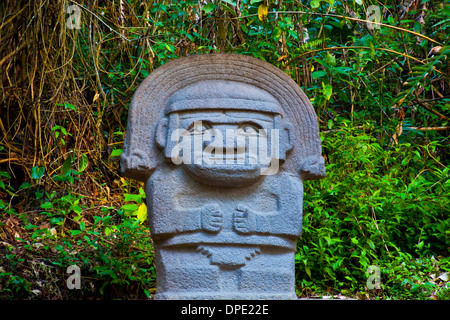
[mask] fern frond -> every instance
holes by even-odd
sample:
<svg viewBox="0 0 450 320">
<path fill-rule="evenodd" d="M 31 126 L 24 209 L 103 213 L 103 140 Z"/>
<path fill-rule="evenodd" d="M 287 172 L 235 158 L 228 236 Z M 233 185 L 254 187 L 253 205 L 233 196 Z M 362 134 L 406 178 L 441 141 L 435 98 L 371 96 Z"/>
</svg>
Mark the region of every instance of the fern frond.
<svg viewBox="0 0 450 320">
<path fill-rule="evenodd" d="M 412 71 L 403 86 L 406 89 L 399 93 L 398 93 L 394 101 L 395 104 L 394 107 L 399 107 L 414 91 L 420 84 L 423 84 L 424 80 L 434 71 L 441 73 L 436 67 L 441 66 L 443 62 L 450 54 L 450 45 L 442 48 L 440 55 L 435 56 L 431 58 L 429 62 L 424 65 L 418 66 L 414 66 L 411 71 Z"/>
</svg>

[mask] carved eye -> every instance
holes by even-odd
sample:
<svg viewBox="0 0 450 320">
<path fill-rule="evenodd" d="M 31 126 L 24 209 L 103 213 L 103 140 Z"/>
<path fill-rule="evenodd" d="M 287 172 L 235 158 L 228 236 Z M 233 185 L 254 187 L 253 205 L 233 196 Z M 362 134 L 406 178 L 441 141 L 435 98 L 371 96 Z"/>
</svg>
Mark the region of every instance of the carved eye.
<svg viewBox="0 0 450 320">
<path fill-rule="evenodd" d="M 258 134 L 258 129 L 257 127 L 252 125 L 247 124 L 243 126 L 240 129 L 241 134 L 250 135 L 254 135 Z"/>
<path fill-rule="evenodd" d="M 191 133 L 194 134 L 203 134 L 207 132 L 210 128 L 211 127 L 204 123 L 195 123 L 191 129 L 190 130 Z"/>
</svg>

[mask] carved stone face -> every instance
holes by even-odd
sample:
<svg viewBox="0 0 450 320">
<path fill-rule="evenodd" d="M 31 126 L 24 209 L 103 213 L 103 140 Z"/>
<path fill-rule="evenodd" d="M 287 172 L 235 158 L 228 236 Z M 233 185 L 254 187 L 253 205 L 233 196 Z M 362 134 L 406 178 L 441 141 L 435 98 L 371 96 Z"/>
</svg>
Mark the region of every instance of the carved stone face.
<svg viewBox="0 0 450 320">
<path fill-rule="evenodd" d="M 263 112 L 234 110 L 226 111 L 203 110 L 199 111 L 187 111 L 170 114 L 167 148 L 171 148 L 166 154 L 170 151 L 171 160 L 176 164 L 181 165 L 188 174 L 199 181 L 208 184 L 218 186 L 239 186 L 251 184 L 259 180 L 271 170 L 275 170 L 272 174 L 278 170 L 280 135 L 280 129 L 278 124 L 281 116 Z"/>
</svg>

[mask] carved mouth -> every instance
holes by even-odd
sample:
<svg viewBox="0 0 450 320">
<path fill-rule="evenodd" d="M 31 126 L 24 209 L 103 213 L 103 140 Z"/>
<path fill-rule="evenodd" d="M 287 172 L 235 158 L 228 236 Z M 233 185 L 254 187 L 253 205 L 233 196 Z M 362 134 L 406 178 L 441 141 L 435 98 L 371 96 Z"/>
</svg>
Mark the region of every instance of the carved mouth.
<svg viewBox="0 0 450 320">
<path fill-rule="evenodd" d="M 194 178 L 203 183 L 217 186 L 236 187 L 250 184 L 255 182 L 261 178 L 260 171 L 260 166 L 256 165 L 238 164 L 232 164 L 226 163 L 220 164 L 216 163 L 208 164 L 193 164 L 185 165 L 184 168 Z"/>
<path fill-rule="evenodd" d="M 257 157 L 248 157 L 236 155 L 232 156 L 228 155 L 230 156 L 211 157 L 204 159 L 206 164 L 228 165 L 237 164 L 245 165 L 250 164 L 257 164 Z"/>
<path fill-rule="evenodd" d="M 257 155 L 247 153 L 247 152 L 220 153 L 213 151 L 210 155 L 206 154 L 203 154 L 203 159 L 206 163 L 211 164 L 213 163 L 218 164 L 226 163 L 224 164 L 242 164 L 246 163 L 253 164 L 257 164 L 258 160 Z"/>
</svg>

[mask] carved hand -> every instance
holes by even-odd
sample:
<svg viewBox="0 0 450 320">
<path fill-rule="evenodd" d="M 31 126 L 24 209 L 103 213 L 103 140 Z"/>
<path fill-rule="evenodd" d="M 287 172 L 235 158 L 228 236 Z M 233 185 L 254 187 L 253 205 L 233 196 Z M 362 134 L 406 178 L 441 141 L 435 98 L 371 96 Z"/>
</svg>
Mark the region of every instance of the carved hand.
<svg viewBox="0 0 450 320">
<path fill-rule="evenodd" d="M 213 232 L 217 232 L 221 230 L 222 229 L 223 215 L 218 205 L 216 204 L 208 204 L 203 207 L 201 214 L 202 229 L 208 231 Z"/>
<path fill-rule="evenodd" d="M 234 214 L 234 220 L 233 218 L 234 226 L 234 230 L 239 233 L 245 233 L 243 234 L 253 233 L 255 230 L 255 222 L 256 218 L 255 214 L 251 213 L 248 208 L 242 205 L 238 205 Z"/>
</svg>

